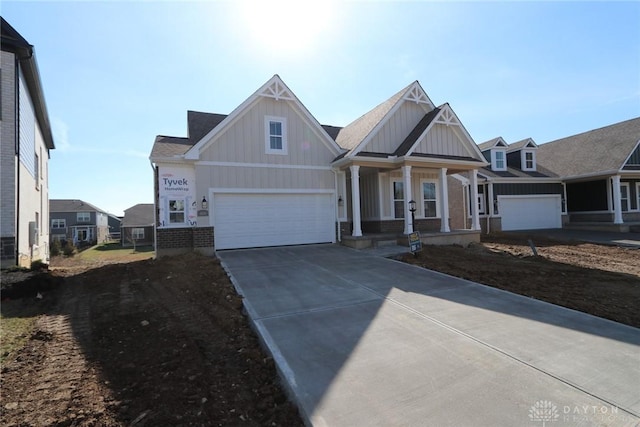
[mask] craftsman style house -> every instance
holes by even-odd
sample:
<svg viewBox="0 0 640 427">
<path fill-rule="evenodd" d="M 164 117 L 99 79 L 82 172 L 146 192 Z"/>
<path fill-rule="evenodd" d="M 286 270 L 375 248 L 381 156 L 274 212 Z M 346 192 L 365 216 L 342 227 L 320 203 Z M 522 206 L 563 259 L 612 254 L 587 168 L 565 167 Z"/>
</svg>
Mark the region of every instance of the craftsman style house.
<svg viewBox="0 0 640 427">
<path fill-rule="evenodd" d="M 537 151 L 537 161 L 546 168 L 561 177 L 566 187 L 566 195 L 569 224 L 573 226 L 580 225 L 592 227 L 599 225 L 607 226 L 611 229 L 626 231 L 632 226 L 640 226 L 640 117 L 554 141 L 541 145 Z"/>
<path fill-rule="evenodd" d="M 0 148 L 0 255 L 2 268 L 18 265 L 28 267 L 37 259 L 48 263 L 49 228 L 47 222 L 49 215 L 49 185 L 48 176 L 50 151 L 55 148 L 34 49 L 8 22 L 1 18 L 1 45 Z"/>
<path fill-rule="evenodd" d="M 481 215 L 481 225 L 484 232 L 530 229 L 561 228 L 565 202 L 564 187 L 560 176 L 542 167 L 537 160 L 538 145 L 530 138 L 509 144 L 501 136 L 479 145 L 484 157 L 490 164 L 479 170 L 478 204 Z"/>
<path fill-rule="evenodd" d="M 447 176 L 458 173 L 468 173 L 473 200 L 477 200 L 477 170 L 488 163 L 450 106 L 446 104 L 435 106 L 417 81 L 412 83 L 344 128 L 320 125 L 277 74 L 228 115 L 188 112 L 188 137 L 157 136 L 150 157 L 155 169 L 158 255 L 195 248 L 205 252 L 221 249 L 329 242 L 350 238 L 357 240 L 367 233 L 408 233 L 414 230 L 450 233 Z M 480 228 L 477 204 L 471 204 L 471 227 L 477 236 Z"/>
<path fill-rule="evenodd" d="M 65 241 L 69 240 L 75 245 L 92 244 L 101 243 L 107 240 L 109 235 L 108 214 L 104 211 L 91 204 L 81 200 L 69 199 L 52 199 L 50 202 L 50 214 L 51 240 Z"/>
</svg>

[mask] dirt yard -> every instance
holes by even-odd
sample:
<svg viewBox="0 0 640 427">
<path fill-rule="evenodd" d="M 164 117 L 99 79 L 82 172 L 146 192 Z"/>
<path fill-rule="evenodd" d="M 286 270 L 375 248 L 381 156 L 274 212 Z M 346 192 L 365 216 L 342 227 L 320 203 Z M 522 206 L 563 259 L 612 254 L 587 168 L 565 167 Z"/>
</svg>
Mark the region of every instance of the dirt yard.
<svg viewBox="0 0 640 427">
<path fill-rule="evenodd" d="M 103 254 L 87 252 L 73 258 L 53 260 L 51 274 L 23 282 L 24 297 L 16 300 L 17 294 L 2 302 L 2 341 L 12 332 L 5 327 L 17 320 L 27 320 L 28 332 L 19 346 L 5 351 L 1 377 L 0 426 L 180 426 L 203 425 L 293 426 L 302 424 L 295 407 L 287 399 L 279 383 L 273 361 L 264 354 L 242 311 L 242 304 L 217 260 L 193 254 L 151 261 L 149 253 L 133 254 L 107 251 Z M 540 256 L 534 258 L 524 236 L 504 236 L 489 237 L 483 244 L 469 247 L 425 247 L 418 258 L 405 257 L 406 261 L 504 289 L 640 327 L 640 313 L 636 305 L 640 298 L 640 250 L 535 239 Z M 9 276 L 2 274 L 3 287 Z M 3 289 L 3 298 L 12 295 Z"/>
<path fill-rule="evenodd" d="M 402 260 L 452 275 L 563 306 L 640 328 L 640 310 L 636 307 L 640 297 L 640 249 L 624 248 L 577 242 L 563 242 L 545 238 L 512 233 L 483 236 L 481 245 L 472 245 L 468 248 L 425 246 L 416 259 L 410 255 L 404 256 Z M 532 241 L 540 256 L 534 256 L 528 240 Z"/>
</svg>

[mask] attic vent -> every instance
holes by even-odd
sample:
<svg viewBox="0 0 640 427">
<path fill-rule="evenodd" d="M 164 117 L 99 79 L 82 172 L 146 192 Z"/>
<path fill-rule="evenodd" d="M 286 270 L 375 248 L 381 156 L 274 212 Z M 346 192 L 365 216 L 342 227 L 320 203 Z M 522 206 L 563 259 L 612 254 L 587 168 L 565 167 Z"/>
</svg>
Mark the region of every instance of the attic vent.
<svg viewBox="0 0 640 427">
<path fill-rule="evenodd" d="M 277 80 L 275 80 L 260 93 L 260 95 L 267 97 L 273 98 L 277 100 L 283 99 L 284 100 L 294 100 L 293 96 L 283 83 Z"/>
</svg>

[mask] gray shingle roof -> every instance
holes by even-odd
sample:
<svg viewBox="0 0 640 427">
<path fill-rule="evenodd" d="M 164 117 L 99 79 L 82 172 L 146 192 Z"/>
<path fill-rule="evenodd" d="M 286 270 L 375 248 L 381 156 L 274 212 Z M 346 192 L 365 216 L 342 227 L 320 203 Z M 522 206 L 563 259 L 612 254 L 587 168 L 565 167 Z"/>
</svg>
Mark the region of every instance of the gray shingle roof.
<svg viewBox="0 0 640 427">
<path fill-rule="evenodd" d="M 501 137 L 496 137 L 492 139 L 484 142 L 480 144 L 478 144 L 478 149 L 479 147 L 480 151 L 485 151 L 494 147 L 498 141 L 499 140 L 505 140 Z"/>
<path fill-rule="evenodd" d="M 203 137 L 223 121 L 228 115 L 193 111 L 187 111 L 188 133 L 188 138 L 195 144 Z"/>
<path fill-rule="evenodd" d="M 525 147 L 533 139 L 529 138 L 525 138 L 525 139 L 509 144 L 508 147 L 507 152 L 512 152 L 517 151 Z M 535 142 L 532 143 L 535 145 Z"/>
<path fill-rule="evenodd" d="M 180 156 L 184 154 L 195 144 L 189 138 L 164 136 L 160 135 L 156 137 L 151 154 L 151 158 Z"/>
<path fill-rule="evenodd" d="M 388 99 L 343 128 L 337 136 L 336 141 L 342 148 L 349 150 L 353 150 L 367 137 L 376 126 L 398 102 L 413 84 L 413 83 L 404 88 Z"/>
<path fill-rule="evenodd" d="M 51 213 L 58 212 L 80 212 L 95 211 L 105 213 L 107 212 L 89 203 L 85 202 L 81 200 L 73 199 L 50 199 L 49 204 L 49 209 Z"/>
<path fill-rule="evenodd" d="M 640 140 L 640 117 L 539 145 L 536 154 L 538 167 L 542 166 L 563 177 L 573 177 L 603 173 L 620 170 Z"/>
<path fill-rule="evenodd" d="M 124 217 L 121 224 L 121 227 L 134 227 L 153 226 L 155 222 L 154 217 L 154 204 L 138 204 L 124 210 Z"/>
<path fill-rule="evenodd" d="M 492 178 L 559 178 L 559 176 L 551 171 L 537 164 L 536 171 L 523 171 L 519 169 L 508 167 L 506 171 L 493 171 L 490 166 L 481 168 L 478 172 L 486 176 Z"/>
</svg>

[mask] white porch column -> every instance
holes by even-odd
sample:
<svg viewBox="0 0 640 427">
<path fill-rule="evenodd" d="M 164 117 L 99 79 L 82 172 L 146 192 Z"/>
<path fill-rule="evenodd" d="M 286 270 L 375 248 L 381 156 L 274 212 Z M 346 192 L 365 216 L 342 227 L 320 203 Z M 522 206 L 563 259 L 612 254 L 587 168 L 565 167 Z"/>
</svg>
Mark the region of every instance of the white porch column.
<svg viewBox="0 0 640 427">
<path fill-rule="evenodd" d="M 620 175 L 616 175 L 611 178 L 613 197 L 614 219 L 614 224 L 623 224 L 622 211 L 621 197 L 620 182 Z"/>
<path fill-rule="evenodd" d="M 409 234 L 413 232 L 414 228 L 411 218 L 411 213 L 409 209 L 409 201 L 412 200 L 411 175 L 411 166 L 402 166 L 403 180 L 404 202 L 404 224 L 405 222 L 404 233 Z"/>
<path fill-rule="evenodd" d="M 477 170 L 475 169 L 471 171 L 471 198 L 472 224 L 471 228 L 474 230 L 480 230 L 479 212 L 478 203 L 478 193 Z"/>
<path fill-rule="evenodd" d="M 447 168 L 441 168 L 440 171 L 440 178 L 441 206 L 441 232 L 450 232 L 449 221 L 448 191 L 447 176 Z M 476 194 L 477 192 L 477 185 L 476 187 Z"/>
<path fill-rule="evenodd" d="M 352 236 L 357 237 L 362 236 L 361 223 L 360 191 L 359 186 L 359 165 L 351 165 L 350 168 L 351 174 L 352 196 L 352 203 L 353 229 Z"/>
</svg>

